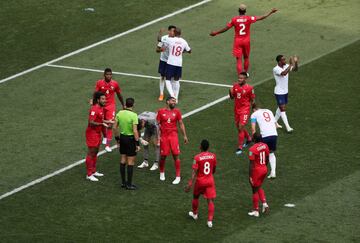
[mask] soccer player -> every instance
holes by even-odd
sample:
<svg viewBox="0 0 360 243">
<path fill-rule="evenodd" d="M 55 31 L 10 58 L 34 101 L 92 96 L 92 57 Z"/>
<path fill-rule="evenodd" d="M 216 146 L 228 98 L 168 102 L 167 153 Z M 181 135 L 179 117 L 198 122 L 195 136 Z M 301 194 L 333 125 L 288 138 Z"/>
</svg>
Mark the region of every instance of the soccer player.
<svg viewBox="0 0 360 243">
<path fill-rule="evenodd" d="M 237 155 L 241 155 L 242 151 L 244 145 L 247 146 L 251 142 L 251 138 L 248 132 L 245 127 L 247 123 L 250 116 L 250 110 L 251 106 L 254 102 L 255 96 L 254 90 L 252 86 L 246 83 L 248 77 L 246 72 L 241 72 L 238 77 L 238 83 L 235 83 L 229 91 L 229 95 L 231 99 L 234 99 L 234 108 L 235 124 L 237 128 L 238 132 L 238 148 L 236 152 Z M 244 144 L 244 139 L 247 138 L 247 142 Z"/>
<path fill-rule="evenodd" d="M 269 149 L 266 144 L 261 142 L 261 137 L 258 133 L 254 133 L 253 138 L 255 143 L 249 150 L 249 158 L 250 162 L 249 169 L 249 181 L 251 185 L 253 194 L 252 197 L 253 205 L 253 209 L 247 214 L 250 216 L 259 217 L 259 197 L 262 204 L 262 213 L 269 213 L 269 207 L 266 201 L 265 194 L 264 190 L 262 189 L 262 185 L 265 178 L 267 174 L 267 166 L 269 153 Z"/>
<path fill-rule="evenodd" d="M 193 194 L 192 207 L 192 211 L 189 212 L 189 216 L 196 220 L 198 219 L 198 210 L 199 198 L 202 193 L 207 200 L 208 204 L 208 219 L 207 224 L 210 229 L 213 225 L 213 219 L 215 207 L 214 206 L 214 200 L 216 196 L 215 182 L 213 176 L 216 170 L 216 163 L 217 165 L 216 156 L 214 153 L 208 152 L 209 146 L 209 142 L 206 140 L 202 140 L 200 147 L 201 153 L 197 154 L 194 158 L 192 167 L 193 171 L 192 173 L 192 177 L 185 188 L 185 192 L 189 192 L 193 184 L 195 183 Z"/>
<path fill-rule="evenodd" d="M 180 79 L 182 75 L 182 55 L 184 52 L 191 53 L 191 49 L 186 40 L 181 37 L 181 28 L 176 28 L 174 33 L 175 37 L 167 39 L 167 43 L 169 52 L 169 55 L 166 68 L 166 82 L 165 80 L 166 87 L 170 96 L 176 98 L 177 103 L 179 101 L 180 83 Z M 162 48 L 163 52 L 167 49 Z"/>
<path fill-rule="evenodd" d="M 278 134 L 276 128 L 276 124 L 275 119 L 273 114 L 270 110 L 266 109 L 262 109 L 253 104 L 252 108 L 254 113 L 251 116 L 251 128 L 252 134 L 256 134 L 256 123 L 259 125 L 260 133 L 262 138 L 262 142 L 268 145 L 270 153 L 269 155 L 269 159 L 271 170 L 270 174 L 268 177 L 269 179 L 276 178 L 276 158 L 275 154 L 277 142 L 277 138 Z"/>
<path fill-rule="evenodd" d="M 106 98 L 104 93 L 100 92 L 94 92 L 93 98 L 92 105 L 89 112 L 88 125 L 86 131 L 86 143 L 88 147 L 88 150 L 86 158 L 86 162 L 87 174 L 86 179 L 93 181 L 98 181 L 97 177 L 105 176 L 105 175 L 96 171 L 96 167 L 97 155 L 101 141 L 101 132 L 103 127 L 108 127 L 111 122 L 104 120 L 103 108 L 106 102 Z"/>
<path fill-rule="evenodd" d="M 276 57 L 277 65 L 273 69 L 273 73 L 276 83 L 274 90 L 275 97 L 278 105 L 275 115 L 275 121 L 277 122 L 280 117 L 281 117 L 288 133 L 292 133 L 294 129 L 290 127 L 286 113 L 286 106 L 288 102 L 288 76 L 290 71 L 298 71 L 298 56 L 290 57 L 289 61 L 290 65 L 286 63 L 286 59 L 283 55 L 279 55 Z M 277 124 L 278 128 L 282 128 L 281 126 Z"/>
<path fill-rule="evenodd" d="M 173 97 L 168 97 L 166 100 L 167 107 L 158 110 L 157 115 L 157 121 L 159 125 L 160 129 L 160 180 L 163 181 L 165 180 L 165 165 L 166 157 L 172 153 L 175 164 L 176 177 L 172 184 L 179 184 L 181 180 L 180 171 L 180 161 L 179 157 L 180 151 L 178 139 L 178 133 L 177 124 L 179 124 L 180 129 L 183 135 L 184 143 L 187 144 L 188 140 L 186 133 L 185 126 L 182 119 L 182 115 L 180 111 L 176 107 L 176 99 Z"/>
<path fill-rule="evenodd" d="M 156 52 L 160 52 L 160 60 L 158 70 L 159 75 L 160 73 L 160 95 L 158 99 L 159 101 L 163 101 L 164 97 L 165 78 L 165 74 L 169 53 L 169 51 L 167 43 L 167 39 L 170 38 L 174 37 L 174 32 L 176 27 L 172 25 L 168 26 L 168 34 L 163 36 L 162 37 L 163 29 L 160 30 L 158 36 L 158 42 L 156 50 Z"/>
<path fill-rule="evenodd" d="M 257 21 L 263 20 L 269 16 L 277 11 L 274 7 L 269 13 L 262 16 L 250 16 L 246 15 L 246 7 L 244 4 L 240 4 L 239 10 L 239 16 L 236 16 L 231 19 L 224 28 L 217 31 L 212 31 L 209 35 L 214 36 L 223 33 L 233 27 L 235 32 L 233 46 L 233 55 L 236 59 L 237 63 L 237 73 L 239 74 L 244 71 L 248 72 L 249 67 L 250 47 L 250 26 Z M 242 60 L 244 57 L 244 70 L 243 67 Z"/>
<path fill-rule="evenodd" d="M 158 164 L 160 157 L 160 142 L 158 138 L 159 132 L 159 127 L 157 123 L 156 118 L 157 114 L 154 112 L 144 111 L 146 112 L 141 113 L 138 117 L 140 121 L 140 131 L 143 127 L 144 129 L 143 141 L 140 137 L 140 142 L 142 143 L 144 148 L 144 152 L 143 154 L 144 160 L 141 165 L 138 166 L 138 168 L 145 168 L 149 166 L 149 143 L 152 142 L 155 147 L 155 161 L 151 168 L 149 169 L 152 171 L 158 169 Z"/>
<path fill-rule="evenodd" d="M 117 81 L 112 79 L 112 71 L 109 67 L 104 70 L 104 79 L 96 81 L 95 91 L 100 91 L 104 93 L 106 97 L 106 103 L 104 107 L 104 116 L 105 120 L 114 120 L 115 116 L 116 108 L 116 104 L 114 96 L 115 92 L 117 96 L 123 108 L 124 108 L 124 104 L 123 99 L 120 88 Z M 104 127 L 102 131 L 104 136 L 102 143 L 105 144 L 105 149 L 107 152 L 111 152 L 110 144 L 112 137 L 112 123 L 108 128 Z"/>
<path fill-rule="evenodd" d="M 137 127 L 138 123 L 138 118 L 137 113 L 133 112 L 134 100 L 133 98 L 126 98 L 126 104 L 125 109 L 118 112 L 115 119 L 116 123 L 114 130 L 116 134 L 115 138 L 117 142 L 121 156 L 120 165 L 120 171 L 122 182 L 121 187 L 130 190 L 136 190 L 137 188 L 132 182 L 133 173 L 133 169 L 137 153 L 140 150 L 139 135 Z M 125 168 L 127 164 L 127 181 L 125 175 Z"/>
</svg>

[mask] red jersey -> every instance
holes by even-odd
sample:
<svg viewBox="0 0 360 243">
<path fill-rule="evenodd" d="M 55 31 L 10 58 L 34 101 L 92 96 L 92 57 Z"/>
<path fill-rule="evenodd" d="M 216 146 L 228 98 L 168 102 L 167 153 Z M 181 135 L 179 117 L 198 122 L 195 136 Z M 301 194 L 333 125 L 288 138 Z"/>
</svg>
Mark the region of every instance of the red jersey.
<svg viewBox="0 0 360 243">
<path fill-rule="evenodd" d="M 100 91 L 104 93 L 106 98 L 106 103 L 104 107 L 113 105 L 114 106 L 116 105 L 115 98 L 115 93 L 121 93 L 121 90 L 117 82 L 118 81 L 112 80 L 109 82 L 104 81 L 106 80 L 98 80 L 96 84 L 95 91 Z"/>
<path fill-rule="evenodd" d="M 88 131 L 90 130 L 95 131 L 99 133 L 102 131 L 102 127 L 101 125 L 97 126 L 90 125 L 90 121 L 99 122 L 97 123 L 102 123 L 104 118 L 103 109 L 99 104 L 94 104 L 96 105 L 92 105 L 89 111 L 88 125 L 87 129 Z"/>
<path fill-rule="evenodd" d="M 235 34 L 233 38 L 237 40 L 250 41 L 250 28 L 251 24 L 256 22 L 257 19 L 256 16 L 250 16 L 243 15 L 239 16 L 236 16 L 231 19 L 227 24 L 227 27 L 234 27 Z"/>
<path fill-rule="evenodd" d="M 267 159 L 269 155 L 269 149 L 267 145 L 264 143 L 260 142 L 255 144 L 249 149 L 249 159 L 253 161 L 254 161 L 253 166 L 253 168 L 257 168 L 264 167 L 266 168 L 267 164 Z"/>
<path fill-rule="evenodd" d="M 172 133 L 176 133 L 178 132 L 177 127 L 177 122 L 182 120 L 182 116 L 181 111 L 175 108 L 171 110 L 164 108 L 158 110 L 157 117 L 157 121 L 160 126 L 161 135 L 169 135 Z"/>
<path fill-rule="evenodd" d="M 232 90 L 232 94 L 234 98 L 234 112 L 237 113 L 250 113 L 251 102 L 254 98 L 255 100 L 255 95 L 254 90 L 252 86 L 248 84 L 245 84 L 241 86 L 239 83 L 235 83 L 233 86 Z"/>
<path fill-rule="evenodd" d="M 201 183 L 201 184 L 208 183 L 212 183 L 213 181 L 213 172 L 217 162 L 216 160 L 216 156 L 214 153 L 208 152 L 201 152 L 194 157 L 194 162 L 192 166 L 192 168 L 197 170 L 197 181 Z"/>
</svg>

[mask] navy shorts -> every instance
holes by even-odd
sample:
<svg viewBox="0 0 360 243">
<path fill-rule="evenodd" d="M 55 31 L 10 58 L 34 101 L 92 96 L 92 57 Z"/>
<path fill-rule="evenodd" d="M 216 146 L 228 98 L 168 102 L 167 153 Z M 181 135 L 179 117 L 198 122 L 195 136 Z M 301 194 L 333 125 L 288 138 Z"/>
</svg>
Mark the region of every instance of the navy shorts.
<svg viewBox="0 0 360 243">
<path fill-rule="evenodd" d="M 262 139 L 263 143 L 267 144 L 269 148 L 270 152 L 272 152 L 276 151 L 277 137 L 278 136 L 266 136 L 268 137 L 263 137 Z"/>
<path fill-rule="evenodd" d="M 283 105 L 288 103 L 288 94 L 279 95 L 275 94 L 275 97 L 277 101 L 278 106 Z"/>
<path fill-rule="evenodd" d="M 171 64 L 167 64 L 166 71 L 166 80 L 172 80 L 170 79 L 174 78 L 174 80 L 179 80 L 181 78 L 182 74 L 182 67 L 170 65 Z"/>
<path fill-rule="evenodd" d="M 160 60 L 158 69 L 158 73 L 163 77 L 165 77 L 166 73 L 166 70 L 167 62 Z"/>
</svg>

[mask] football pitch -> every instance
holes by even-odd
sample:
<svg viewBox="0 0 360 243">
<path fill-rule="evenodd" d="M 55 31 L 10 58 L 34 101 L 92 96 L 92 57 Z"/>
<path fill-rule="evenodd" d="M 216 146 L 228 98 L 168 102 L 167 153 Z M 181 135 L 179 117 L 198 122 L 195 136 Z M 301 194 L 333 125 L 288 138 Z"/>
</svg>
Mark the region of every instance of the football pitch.
<svg viewBox="0 0 360 243">
<path fill-rule="evenodd" d="M 123 1 L 85 2 L 78 0 L 62 5 L 53 1 L 41 2 L 16 0 L 17 4 L 0 3 L 0 19 L 4 24 L 0 36 L 1 55 L 9 59 L 0 64 L 0 100 L 2 104 L 0 166 L 0 242 L 31 242 L 46 241 L 73 242 L 317 242 L 360 242 L 360 194 L 359 131 L 357 124 L 360 119 L 359 102 L 358 62 L 360 58 L 360 22 L 358 1 L 266 0 L 247 1 L 249 15 L 262 15 L 274 7 L 279 8 L 279 12 L 265 20 L 252 25 L 250 84 L 254 85 L 257 103 L 274 111 L 277 107 L 273 95 L 274 81 L 272 77 L 275 55 L 299 55 L 301 65 L 298 73 L 290 73 L 288 118 L 295 131 L 292 135 L 279 130 L 277 157 L 277 180 L 265 181 L 264 188 L 271 211 L 269 215 L 251 219 L 246 213 L 251 207 L 251 189 L 248 182 L 248 160 L 245 154 L 239 157 L 234 154 L 237 138 L 233 120 L 233 102 L 226 98 L 229 88 L 236 80 L 235 61 L 231 54 L 233 30 L 215 37 L 209 37 L 210 31 L 221 27 L 236 14 L 239 2 L 227 0 L 199 1 Z M 179 26 L 194 52 L 185 56 L 179 108 L 185 116 L 184 120 L 190 143 L 181 147 L 182 182 L 177 186 L 170 184 L 175 173 L 172 160 L 168 157 L 166 166 L 167 180 L 160 182 L 158 172 L 136 169 L 133 182 L 141 188 L 135 192 L 120 189 L 119 156 L 117 151 L 102 154 L 98 159 L 98 169 L 106 175 L 97 184 L 85 180 L 85 165 L 81 162 L 86 153 L 85 134 L 89 106 L 87 102 L 105 67 L 111 67 L 125 97 L 135 97 L 135 112 L 154 111 L 165 105 L 157 101 L 158 89 L 157 68 L 159 56 L 155 51 L 157 31 L 171 24 Z M 211 230 L 206 227 L 207 211 L 205 200 L 200 200 L 199 218 L 196 223 L 188 218 L 192 195 L 184 193 L 183 188 L 190 177 L 192 160 L 202 138 L 207 138 L 218 158 L 214 226 Z M 34 66 L 38 67 L 22 75 L 12 76 Z M 19 21 L 10 16 L 10 12 L 17 12 Z M 138 164 L 143 161 L 141 152 L 136 160 Z M 294 208 L 283 207 L 288 203 L 296 204 Z M 88 7 L 93 7 L 95 11 L 82 11 Z"/>
</svg>

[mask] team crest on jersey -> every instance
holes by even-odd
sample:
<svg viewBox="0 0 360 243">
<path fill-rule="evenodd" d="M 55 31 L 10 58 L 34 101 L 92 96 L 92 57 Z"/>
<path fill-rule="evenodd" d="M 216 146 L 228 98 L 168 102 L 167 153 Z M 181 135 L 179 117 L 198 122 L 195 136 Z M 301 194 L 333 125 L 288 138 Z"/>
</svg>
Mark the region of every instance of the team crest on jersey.
<svg viewBox="0 0 360 243">
<path fill-rule="evenodd" d="M 92 111 L 90 115 L 92 116 L 95 115 L 95 111 Z"/>
<path fill-rule="evenodd" d="M 106 90 L 106 94 L 109 94 L 109 90 Z"/>
<path fill-rule="evenodd" d="M 111 86 L 111 89 L 114 90 L 114 88 L 115 87 Z"/>
<path fill-rule="evenodd" d="M 243 95 L 246 91 L 244 90 L 242 90 Z"/>
<path fill-rule="evenodd" d="M 175 117 L 176 116 L 175 113 L 173 113 L 171 114 Z"/>
<path fill-rule="evenodd" d="M 253 154 L 250 150 L 249 152 L 249 156 L 251 156 Z"/>
</svg>

